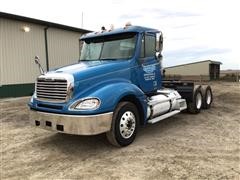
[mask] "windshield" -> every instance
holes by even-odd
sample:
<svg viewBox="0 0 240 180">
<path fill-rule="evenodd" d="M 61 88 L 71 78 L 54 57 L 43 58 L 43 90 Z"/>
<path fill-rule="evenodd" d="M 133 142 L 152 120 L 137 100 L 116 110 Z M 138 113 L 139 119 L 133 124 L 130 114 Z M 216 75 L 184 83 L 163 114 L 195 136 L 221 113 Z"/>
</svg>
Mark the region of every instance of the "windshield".
<svg viewBox="0 0 240 180">
<path fill-rule="evenodd" d="M 82 48 L 81 53 L 80 60 L 107 60 L 124 59 L 128 59 L 132 57 L 134 53 L 135 46 L 136 40 L 136 34 L 134 33 L 123 33 L 125 34 L 111 35 L 113 36 L 100 37 L 88 39 L 85 40 Z"/>
</svg>

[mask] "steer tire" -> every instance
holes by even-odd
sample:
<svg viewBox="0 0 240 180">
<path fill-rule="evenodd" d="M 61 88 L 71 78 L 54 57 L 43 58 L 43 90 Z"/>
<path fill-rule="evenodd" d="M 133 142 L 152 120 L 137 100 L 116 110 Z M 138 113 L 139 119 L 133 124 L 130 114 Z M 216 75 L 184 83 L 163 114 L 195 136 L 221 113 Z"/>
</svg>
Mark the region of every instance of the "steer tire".
<svg viewBox="0 0 240 180">
<path fill-rule="evenodd" d="M 195 90 L 193 94 L 193 97 L 192 102 L 188 102 L 187 105 L 188 112 L 192 114 L 196 114 L 200 112 L 202 107 L 203 100 L 203 96 L 201 91 L 201 87 L 200 87 L 196 89 Z"/>
<path fill-rule="evenodd" d="M 211 106 L 213 100 L 213 96 L 212 91 L 210 86 L 206 86 L 204 87 L 203 88 L 203 109 L 209 109 Z"/>
<path fill-rule="evenodd" d="M 113 145 L 119 147 L 127 146 L 133 142 L 136 136 L 139 124 L 139 115 L 138 110 L 134 104 L 130 102 L 120 102 L 116 108 L 113 114 L 111 129 L 110 131 L 106 133 L 106 136 L 109 142 Z"/>
</svg>

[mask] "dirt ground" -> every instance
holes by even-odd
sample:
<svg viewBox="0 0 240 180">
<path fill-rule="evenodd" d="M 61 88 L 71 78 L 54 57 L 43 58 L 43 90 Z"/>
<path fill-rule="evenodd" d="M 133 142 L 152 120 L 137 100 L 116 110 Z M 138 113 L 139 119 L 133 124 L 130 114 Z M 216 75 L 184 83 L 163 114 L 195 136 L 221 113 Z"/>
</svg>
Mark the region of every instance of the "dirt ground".
<svg viewBox="0 0 240 180">
<path fill-rule="evenodd" d="M 165 180 L 170 179 L 240 179 L 240 85 L 236 83 L 216 82 L 212 84 L 214 94 L 214 102 L 210 110 L 205 110 L 197 115 L 191 115 L 186 113 L 182 113 L 153 125 L 149 125 L 139 131 L 138 135 L 134 143 L 127 147 L 123 148 L 116 148 L 108 144 L 104 134 L 96 136 L 75 136 L 50 132 L 30 126 L 28 119 L 28 108 L 26 104 L 29 98 L 13 99 L 9 99 L 1 100 L 1 122 L 0 126 L 1 134 L 1 179 L 114 179 L 161 179 Z"/>
</svg>

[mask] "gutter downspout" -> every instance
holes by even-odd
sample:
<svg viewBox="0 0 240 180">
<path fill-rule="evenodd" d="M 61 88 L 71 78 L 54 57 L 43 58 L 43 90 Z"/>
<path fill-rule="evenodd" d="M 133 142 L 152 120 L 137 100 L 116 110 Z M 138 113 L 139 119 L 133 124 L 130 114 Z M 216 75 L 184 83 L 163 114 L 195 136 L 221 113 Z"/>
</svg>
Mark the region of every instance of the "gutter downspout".
<svg viewBox="0 0 240 180">
<path fill-rule="evenodd" d="M 45 44 L 46 60 L 46 68 L 48 72 L 49 70 L 49 64 L 48 49 L 48 44 L 47 31 L 49 27 L 48 26 L 44 28 L 44 32 Z"/>
</svg>

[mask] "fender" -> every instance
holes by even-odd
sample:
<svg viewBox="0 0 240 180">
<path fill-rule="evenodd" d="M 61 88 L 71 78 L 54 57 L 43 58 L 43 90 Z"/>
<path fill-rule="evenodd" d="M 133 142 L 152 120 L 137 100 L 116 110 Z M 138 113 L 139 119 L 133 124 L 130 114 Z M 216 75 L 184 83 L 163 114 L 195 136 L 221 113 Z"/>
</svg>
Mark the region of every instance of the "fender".
<svg viewBox="0 0 240 180">
<path fill-rule="evenodd" d="M 146 116 L 147 106 L 146 108 L 145 96 L 142 90 L 135 85 L 130 82 L 125 80 L 126 79 L 113 79 L 115 80 L 105 81 L 97 84 L 88 89 L 84 90 L 85 91 L 75 97 L 75 101 L 84 98 L 91 97 L 95 97 L 99 99 L 100 99 L 101 103 L 100 107 L 96 110 L 92 111 L 86 110 L 88 111 L 78 111 L 79 113 L 84 114 L 96 114 L 108 112 L 113 112 L 117 105 L 121 100 L 123 98 L 130 95 L 134 96 L 140 103 L 144 112 L 144 116 Z"/>
</svg>

